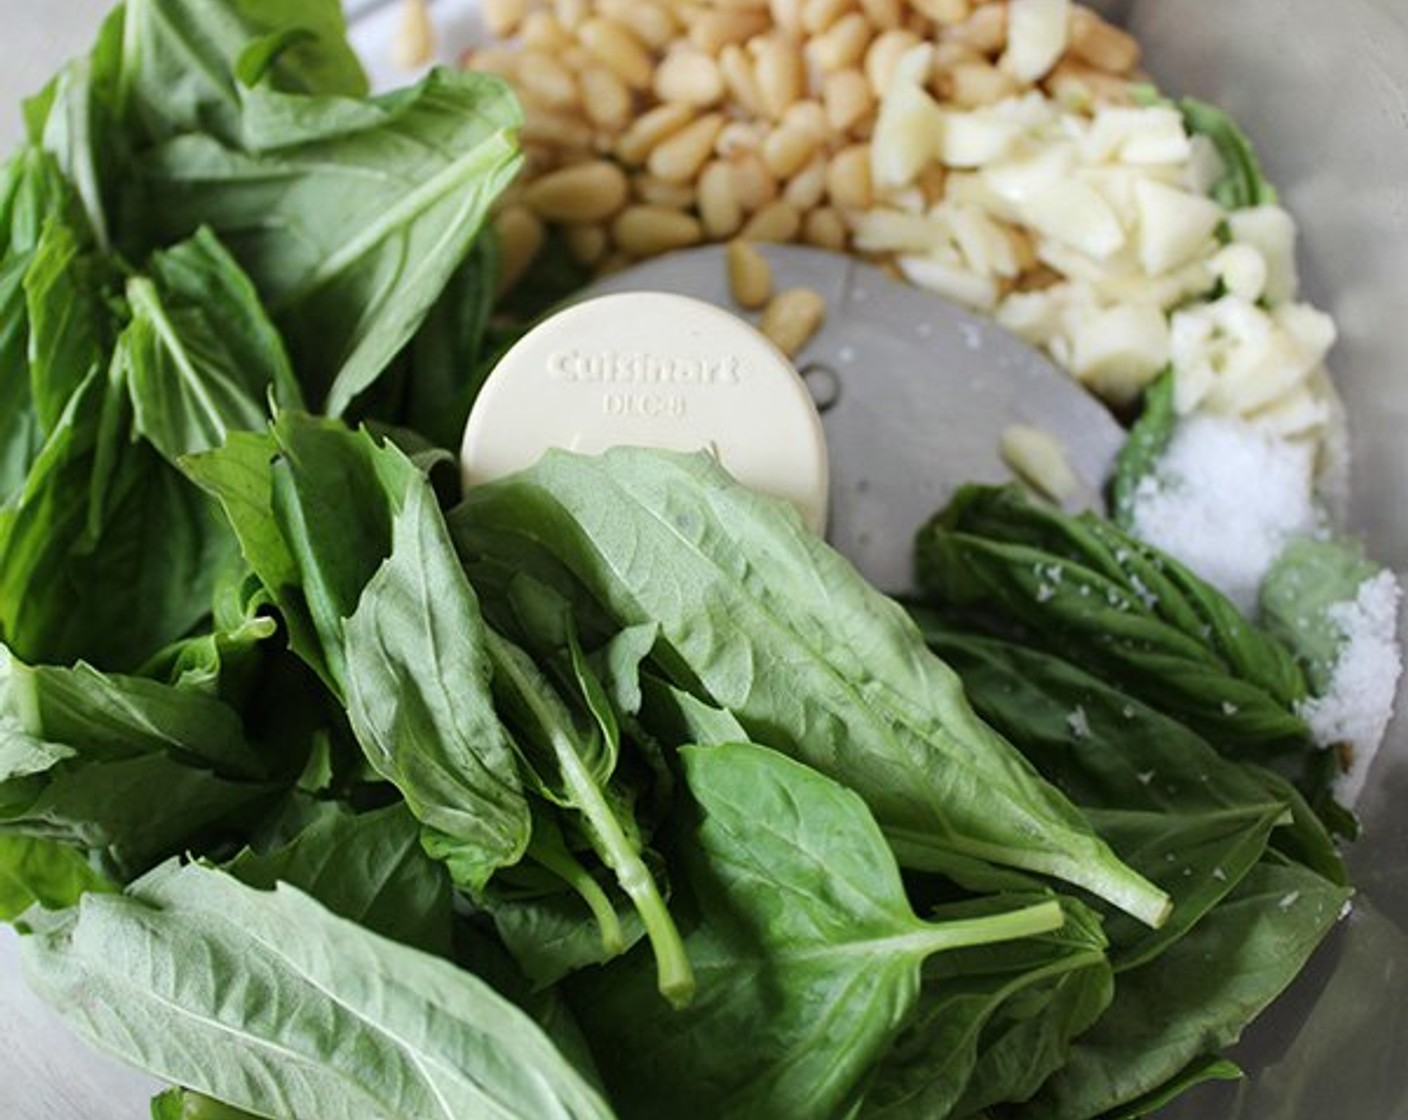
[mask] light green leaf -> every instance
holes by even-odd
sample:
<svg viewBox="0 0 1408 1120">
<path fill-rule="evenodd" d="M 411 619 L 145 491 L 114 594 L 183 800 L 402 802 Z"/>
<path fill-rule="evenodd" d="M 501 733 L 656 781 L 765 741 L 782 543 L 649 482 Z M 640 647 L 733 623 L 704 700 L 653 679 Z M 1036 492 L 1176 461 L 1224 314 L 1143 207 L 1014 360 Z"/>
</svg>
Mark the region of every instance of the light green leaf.
<svg viewBox="0 0 1408 1120">
<path fill-rule="evenodd" d="M 662 631 L 657 665 L 678 685 L 733 713 L 754 738 L 809 763 L 862 795 L 907 865 L 942 870 L 954 857 L 988 861 L 1052 875 L 1081 885 L 1156 924 L 1166 915 L 1163 894 L 1119 862 L 1060 793 L 1042 781 L 1016 751 L 971 712 L 957 676 L 927 650 L 917 629 L 900 607 L 867 585 L 850 565 L 813 535 L 786 504 L 743 488 L 709 457 L 617 448 L 596 459 L 553 451 L 528 471 L 472 490 L 451 523 L 483 595 L 490 595 L 497 564 L 530 571 L 574 602 L 584 593 L 613 614 L 618 627 L 656 622 Z"/>
<path fill-rule="evenodd" d="M 495 197 L 517 172 L 517 109 L 504 85 L 484 75 L 437 71 L 413 89 L 365 102 L 286 95 L 260 88 L 244 95 L 244 152 L 223 145 L 209 136 L 187 134 L 159 147 L 143 163 L 158 242 L 179 238 L 209 224 L 250 274 L 286 339 L 310 402 L 339 415 L 381 375 L 419 327 L 466 256 Z"/>
<path fill-rule="evenodd" d="M 0 921 L 12 921 L 34 904 L 50 910 L 59 910 L 76 904 L 86 891 L 112 891 L 118 888 L 93 867 L 81 852 L 70 846 L 49 840 L 0 833 Z"/>
<path fill-rule="evenodd" d="M 85 898 L 74 920 L 41 929 L 21 943 L 28 980 L 75 1030 L 111 1053 L 157 1075 L 263 1117 L 347 1116 L 375 1120 L 608 1120 L 612 1112 L 525 1015 L 474 977 L 448 962 L 389 941 L 331 913 L 293 887 L 257 891 L 218 871 L 169 864 L 137 883 L 125 897 Z"/>
</svg>

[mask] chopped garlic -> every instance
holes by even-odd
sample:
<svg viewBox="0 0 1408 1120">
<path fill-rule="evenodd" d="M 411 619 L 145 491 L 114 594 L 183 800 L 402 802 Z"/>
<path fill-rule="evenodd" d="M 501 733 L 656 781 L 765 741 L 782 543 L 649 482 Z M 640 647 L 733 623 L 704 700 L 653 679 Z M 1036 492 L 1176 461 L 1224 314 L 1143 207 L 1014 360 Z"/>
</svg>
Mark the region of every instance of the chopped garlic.
<svg viewBox="0 0 1408 1120">
<path fill-rule="evenodd" d="M 1131 403 L 1168 363 L 1170 354 L 1169 326 L 1162 310 L 1154 304 L 1123 303 L 1081 317 L 1073 333 L 1072 369 L 1082 383 L 1094 388 L 1104 398 L 1120 403 Z"/>
<path fill-rule="evenodd" d="M 1006 70 L 1024 82 L 1034 82 L 1045 76 L 1065 52 L 1070 36 L 1071 10 L 1070 0 L 1010 0 L 1008 11 L 1008 44 L 1000 64 Z"/>
<path fill-rule="evenodd" d="M 944 125 L 944 112 L 925 87 L 933 62 L 933 47 L 929 44 L 921 44 L 906 52 L 900 59 L 880 108 L 871 145 L 872 174 L 875 184 L 882 189 L 909 186 L 925 166 L 938 156 Z"/>
<path fill-rule="evenodd" d="M 1079 481 L 1070 464 L 1064 445 L 1044 429 L 1021 424 L 1007 426 L 1000 438 L 1000 453 L 1005 463 L 1024 481 L 1047 497 L 1058 503 L 1065 502 L 1079 491 Z"/>
<path fill-rule="evenodd" d="M 1135 185 L 1135 201 L 1138 218 L 1138 239 L 1140 260 L 1145 270 L 1154 275 L 1162 274 L 1199 256 L 1206 257 L 1215 231 L 1223 219 L 1223 210 L 1214 201 L 1150 180 L 1142 180 Z"/>
</svg>

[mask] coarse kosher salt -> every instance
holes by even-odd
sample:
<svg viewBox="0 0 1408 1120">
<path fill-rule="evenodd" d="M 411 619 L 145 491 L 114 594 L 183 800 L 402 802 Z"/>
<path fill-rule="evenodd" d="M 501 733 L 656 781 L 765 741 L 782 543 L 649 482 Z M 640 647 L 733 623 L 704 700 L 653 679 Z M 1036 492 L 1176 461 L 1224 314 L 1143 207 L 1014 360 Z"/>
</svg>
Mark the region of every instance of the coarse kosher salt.
<svg viewBox="0 0 1408 1120">
<path fill-rule="evenodd" d="M 1395 695 L 1402 666 L 1396 631 L 1401 590 L 1393 573 L 1385 570 L 1362 583 L 1355 598 L 1329 607 L 1328 618 L 1343 636 L 1343 645 L 1332 669 L 1330 686 L 1324 695 L 1301 704 L 1299 711 L 1319 743 L 1326 746 L 1345 744 L 1352 746 L 1352 766 L 1337 784 L 1337 792 L 1347 804 L 1355 803 L 1373 758 L 1383 740 L 1393 712 Z"/>
<path fill-rule="evenodd" d="M 1137 486 L 1132 511 L 1133 528 L 1137 536 L 1170 554 L 1225 593 L 1247 616 L 1255 612 L 1259 585 L 1288 540 L 1314 531 L 1318 520 L 1313 498 L 1314 448 L 1311 442 L 1285 440 L 1245 420 L 1199 413 L 1182 419 L 1156 469 Z"/>
</svg>

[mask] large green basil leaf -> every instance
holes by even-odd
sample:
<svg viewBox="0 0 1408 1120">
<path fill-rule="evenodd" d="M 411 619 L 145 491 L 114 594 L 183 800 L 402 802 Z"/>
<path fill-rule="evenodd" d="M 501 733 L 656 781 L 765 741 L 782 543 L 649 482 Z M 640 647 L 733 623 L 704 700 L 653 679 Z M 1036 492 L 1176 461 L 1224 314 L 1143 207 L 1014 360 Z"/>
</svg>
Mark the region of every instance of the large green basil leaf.
<svg viewBox="0 0 1408 1120">
<path fill-rule="evenodd" d="M 27 979 L 75 1030 L 111 1053 L 162 1077 L 263 1117 L 345 1116 L 377 1120 L 459 1120 L 463 1118 L 608 1120 L 612 1112 L 526 1015 L 467 972 L 440 958 L 397 944 L 335 915 L 292 886 L 261 892 L 206 866 L 167 864 L 132 886 L 125 897 L 88 895 L 69 919 L 44 925 L 21 943 Z"/>
<path fill-rule="evenodd" d="M 624 1115 L 818 1120 L 847 1114 L 858 1101 L 868 1070 L 897 1034 L 919 995 L 921 964 L 933 954 L 1046 933 L 1064 920 L 1056 902 L 931 923 L 914 916 L 895 861 L 876 822 L 856 793 L 766 747 L 736 745 L 681 750 L 687 782 L 701 814 L 697 827 L 686 831 L 679 844 L 702 919 L 685 943 L 698 977 L 697 997 L 686 1009 L 674 1011 L 654 997 L 652 969 L 639 951 L 595 975 L 581 974 L 575 1005 L 589 1030 L 603 1074 Z"/>
<path fill-rule="evenodd" d="M 250 91 L 244 98 L 243 141 L 248 150 L 234 149 L 205 134 L 184 135 L 156 148 L 142 162 L 154 243 L 170 243 L 208 224 L 249 273 L 286 340 L 309 402 L 339 415 L 384 372 L 414 334 L 469 251 L 493 200 L 518 171 L 516 104 L 502 83 L 484 75 L 436 71 L 416 87 L 367 101 Z"/>
<path fill-rule="evenodd" d="M 431 858 L 421 845 L 421 827 L 403 803 L 360 815 L 328 802 L 318 810 L 311 822 L 288 843 L 269 852 L 244 851 L 225 867 L 237 879 L 256 888 L 270 889 L 282 881 L 310 895 L 335 914 L 380 935 L 441 956 L 449 956 L 451 937 L 451 885 L 443 867 Z"/>
<path fill-rule="evenodd" d="M 1116 859 L 1059 791 L 1045 783 L 1012 747 L 973 714 L 956 675 L 925 648 L 921 634 L 900 607 L 867 585 L 849 564 L 806 529 L 791 507 L 743 488 L 710 458 L 619 447 L 596 459 L 553 451 L 529 471 L 474 489 L 450 520 L 482 594 L 489 595 L 504 571 L 528 570 L 574 603 L 584 598 L 608 608 L 617 627 L 658 622 L 661 635 L 656 660 L 676 684 L 733 713 L 755 740 L 793 755 L 860 793 L 907 865 L 943 870 L 955 858 L 1010 865 L 1078 883 L 1155 925 L 1167 915 L 1164 895 Z"/>
</svg>

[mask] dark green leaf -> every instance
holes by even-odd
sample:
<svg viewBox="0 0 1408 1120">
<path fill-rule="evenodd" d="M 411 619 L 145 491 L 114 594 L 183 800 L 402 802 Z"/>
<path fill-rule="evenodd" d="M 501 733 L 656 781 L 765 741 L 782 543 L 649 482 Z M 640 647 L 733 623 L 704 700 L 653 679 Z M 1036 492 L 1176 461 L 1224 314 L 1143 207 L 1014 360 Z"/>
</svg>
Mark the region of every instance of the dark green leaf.
<svg viewBox="0 0 1408 1120">
<path fill-rule="evenodd" d="M 699 978 L 698 994 L 689 1008 L 673 1011 L 652 999 L 639 953 L 581 980 L 576 1007 L 592 1031 L 604 1074 L 625 1116 L 816 1118 L 844 1115 L 856 1104 L 867 1071 L 895 1036 L 919 994 L 921 962 L 935 953 L 1041 934 L 1060 924 L 1061 912 L 1054 902 L 970 918 L 928 923 L 913 915 L 892 856 L 873 817 L 855 793 L 765 747 L 739 745 L 681 750 L 687 781 L 703 817 L 680 844 L 704 921 L 686 941 Z"/>
<path fill-rule="evenodd" d="M 1004 628 L 1107 677 L 1123 689 L 1192 727 L 1224 750 L 1304 750 L 1309 732 L 1292 708 L 1305 694 L 1305 680 L 1287 650 L 1246 621 L 1228 599 L 1170 558 L 1094 516 L 1074 517 L 1031 503 L 1013 488 L 974 486 L 962 488 L 948 507 L 921 530 L 917 542 L 919 576 L 927 592 L 952 608 L 979 613 Z"/>
<path fill-rule="evenodd" d="M 1086 1030 L 1111 999 L 1113 980 L 1098 915 L 1073 900 L 1063 900 L 1067 922 L 1058 930 L 1008 945 L 942 954 L 927 962 L 915 1015 L 876 1067 L 860 1115 L 865 1120 L 924 1120 L 951 1115 L 962 1116 L 993 1104 L 1026 1100 L 1066 1057 L 1071 1039 Z M 949 907 L 935 918 L 995 913 L 1014 904 L 1015 897 L 994 896 L 981 902 Z"/>
<path fill-rule="evenodd" d="M 1111 1008 L 1073 1048 L 1070 1061 L 1039 1094 L 1030 1109 L 1034 1120 L 1083 1120 L 1105 1114 L 1180 1077 L 1190 1064 L 1236 1041 L 1243 1029 L 1293 980 L 1339 916 L 1349 892 L 1298 866 L 1263 863 L 1253 870 L 1225 902 L 1155 960 L 1121 976 Z"/>
<path fill-rule="evenodd" d="M 277 882 L 287 883 L 312 896 L 333 913 L 382 936 L 442 956 L 449 956 L 451 924 L 450 883 L 442 867 L 428 856 L 421 844 L 419 823 L 402 803 L 359 816 L 327 803 L 308 826 L 283 847 L 264 853 L 245 850 L 225 868 L 243 883 L 262 889 L 272 889 Z"/>
<path fill-rule="evenodd" d="M 160 1094 L 151 1101 L 151 1120 L 260 1120 L 253 1114 L 231 1107 L 204 1095 L 180 1088 L 172 1088 Z"/>
</svg>

